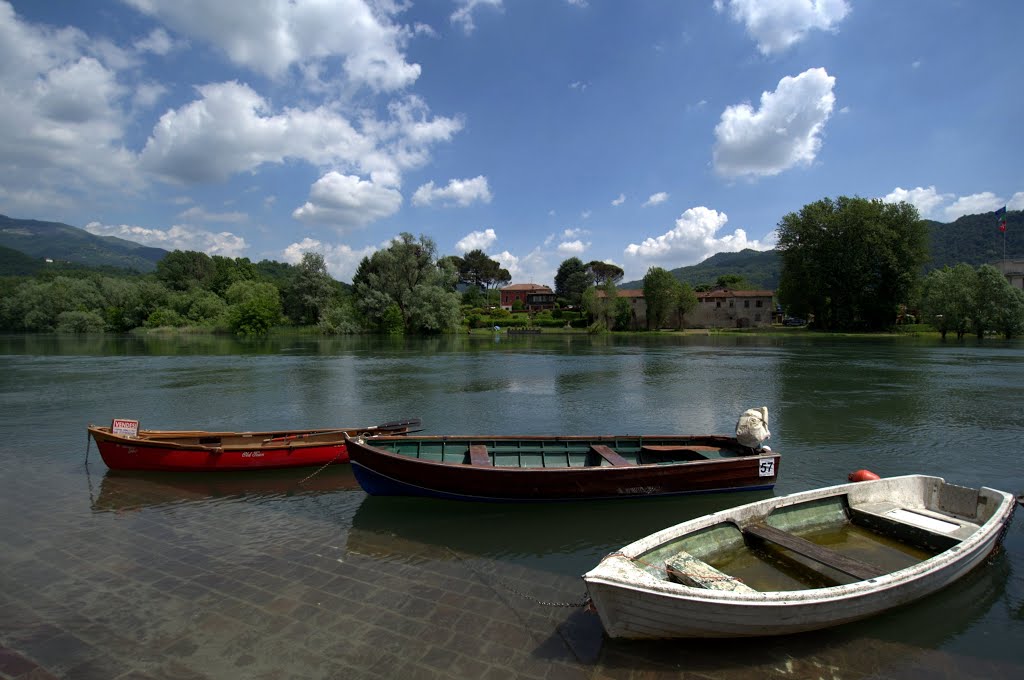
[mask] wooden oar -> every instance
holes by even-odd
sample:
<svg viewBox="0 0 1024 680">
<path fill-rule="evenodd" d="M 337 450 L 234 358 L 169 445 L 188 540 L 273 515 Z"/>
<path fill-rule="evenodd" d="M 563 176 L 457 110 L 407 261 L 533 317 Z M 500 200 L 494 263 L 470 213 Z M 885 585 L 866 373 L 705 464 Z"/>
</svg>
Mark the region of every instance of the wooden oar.
<svg viewBox="0 0 1024 680">
<path fill-rule="evenodd" d="M 331 431 L 322 431 L 264 439 L 262 443 L 264 444 L 276 442 L 290 441 L 309 437 L 345 433 L 355 430 L 360 432 L 367 431 L 381 431 L 386 432 L 398 430 L 403 430 L 408 432 L 419 431 L 409 429 L 410 426 L 421 424 L 421 420 L 417 418 L 400 421 L 393 421 L 365 428 L 348 428 Z"/>
</svg>

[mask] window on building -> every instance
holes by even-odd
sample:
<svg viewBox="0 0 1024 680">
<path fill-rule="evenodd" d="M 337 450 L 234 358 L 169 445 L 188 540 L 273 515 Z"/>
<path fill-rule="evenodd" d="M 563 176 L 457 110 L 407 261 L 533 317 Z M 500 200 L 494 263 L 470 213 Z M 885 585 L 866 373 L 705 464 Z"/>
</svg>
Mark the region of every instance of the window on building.
<svg viewBox="0 0 1024 680">
<path fill-rule="evenodd" d="M 745 300 L 744 303 L 744 308 L 749 308 L 750 306 L 750 302 L 749 300 Z"/>
<path fill-rule="evenodd" d="M 757 308 L 761 308 L 763 305 L 763 300 L 757 300 L 755 305 Z"/>
<path fill-rule="evenodd" d="M 721 306 L 721 301 L 716 301 L 716 308 L 720 308 Z"/>
</svg>

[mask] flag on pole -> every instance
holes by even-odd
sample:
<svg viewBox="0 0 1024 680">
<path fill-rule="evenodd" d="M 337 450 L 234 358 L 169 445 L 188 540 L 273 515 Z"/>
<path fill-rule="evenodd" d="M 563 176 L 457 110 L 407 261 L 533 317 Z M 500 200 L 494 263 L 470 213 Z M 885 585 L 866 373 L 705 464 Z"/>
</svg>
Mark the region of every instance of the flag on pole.
<svg viewBox="0 0 1024 680">
<path fill-rule="evenodd" d="M 994 212 L 998 221 L 998 226 L 1000 231 L 1005 233 L 1006 229 L 1006 205 Z"/>
</svg>

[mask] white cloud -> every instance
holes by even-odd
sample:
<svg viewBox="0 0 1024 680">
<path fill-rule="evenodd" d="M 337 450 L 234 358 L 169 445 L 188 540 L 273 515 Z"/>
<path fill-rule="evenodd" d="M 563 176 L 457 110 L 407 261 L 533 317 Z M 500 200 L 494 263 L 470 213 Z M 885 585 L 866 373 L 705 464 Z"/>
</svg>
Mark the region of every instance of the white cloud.
<svg viewBox="0 0 1024 680">
<path fill-rule="evenodd" d="M 400 209 L 403 195 L 393 188 L 379 185 L 352 175 L 345 175 L 332 171 L 319 178 L 311 187 L 309 201 L 293 212 L 293 217 L 304 222 L 329 225 L 341 231 L 366 225 L 378 219 L 392 215 Z"/>
<path fill-rule="evenodd" d="M 673 268 L 697 263 L 718 252 L 737 252 L 744 249 L 769 250 L 769 246 L 757 240 L 749 240 L 744 229 L 735 229 L 731 234 L 717 235 L 728 221 L 727 214 L 702 206 L 687 209 L 676 221 L 673 229 L 659 236 L 648 238 L 639 244 L 629 244 L 624 252 L 637 278 L 642 277 L 648 267 L 654 264 L 665 264 Z"/>
<path fill-rule="evenodd" d="M 414 97 L 392 103 L 389 108 L 392 118 L 386 121 L 361 120 L 362 131 L 357 131 L 348 120 L 325 106 L 306 110 L 289 108 L 275 114 L 267 101 L 248 86 L 235 82 L 225 82 L 197 87 L 200 98 L 164 114 L 156 125 L 141 154 L 142 167 L 170 180 L 186 183 L 222 181 L 236 173 L 254 170 L 264 163 L 282 163 L 289 159 L 300 159 L 319 166 L 332 165 L 370 175 L 375 182 L 389 186 L 398 186 L 402 170 L 418 167 L 429 160 L 429 145 L 450 139 L 463 125 L 460 120 L 440 117 L 429 119 L 425 103 Z"/>
<path fill-rule="evenodd" d="M 573 256 L 582 254 L 589 248 L 591 244 L 590 242 L 585 243 L 577 238 L 576 240 L 562 242 L 558 245 L 557 250 L 561 255 Z"/>
<path fill-rule="evenodd" d="M 0 113 L 0 183 L 6 195 L 16 200 L 9 207 L 31 206 L 34 197 L 59 192 L 67 202 L 80 194 L 95 198 L 98 194 L 132 192 L 140 186 L 134 155 L 123 147 L 124 104 L 129 101 L 133 90 L 121 82 L 118 69 L 132 65 L 129 55 L 105 41 L 92 41 L 79 29 L 38 26 L 21 21 L 10 4 L 0 1 L 0 92 L 4 93 Z"/>
<path fill-rule="evenodd" d="M 446 187 L 437 190 L 432 181 L 419 187 L 415 192 L 411 200 L 413 205 L 424 206 L 430 205 L 437 201 L 449 206 L 454 205 L 465 207 L 476 201 L 488 203 L 493 199 L 489 189 L 487 178 L 481 175 L 471 179 L 451 179 Z"/>
<path fill-rule="evenodd" d="M 163 57 L 176 48 L 185 46 L 181 43 L 175 42 L 163 28 L 156 28 L 147 36 L 135 42 L 134 47 L 138 52 L 149 52 Z"/>
<path fill-rule="evenodd" d="M 965 215 L 980 214 L 993 211 L 1004 206 L 1011 210 L 1024 209 L 1024 192 L 1017 192 L 1007 201 L 993 192 L 983 192 L 959 197 L 951 193 L 939 193 L 933 185 L 926 188 L 919 187 L 909 190 L 898 187 L 880 200 L 891 203 L 904 201 L 915 206 L 922 218 L 940 221 L 951 222 Z"/>
<path fill-rule="evenodd" d="M 307 237 L 301 241 L 290 244 L 281 253 L 282 259 L 286 262 L 293 264 L 301 262 L 303 254 L 307 252 L 316 252 L 324 256 L 325 263 L 331 276 L 340 281 L 351 282 L 353 276 L 363 258 L 371 256 L 378 249 L 372 245 L 361 249 L 354 249 L 346 244 L 328 245 L 318 240 Z"/>
<path fill-rule="evenodd" d="M 470 251 L 479 249 L 486 252 L 497 240 L 496 232 L 493 228 L 489 228 L 483 231 L 474 231 L 459 240 L 455 245 L 456 250 L 461 253 L 466 253 Z"/>
<path fill-rule="evenodd" d="M 898 187 L 881 199 L 885 202 L 890 203 L 906 202 L 915 206 L 922 218 L 935 220 L 938 216 L 937 212 L 940 206 L 954 198 L 953 194 L 939 194 L 933 184 L 927 188 L 918 187 L 908 190 Z"/>
<path fill-rule="evenodd" d="M 626 198 L 624 193 L 620 193 L 618 197 L 611 202 L 611 206 L 617 206 L 621 205 L 625 202 Z"/>
<path fill-rule="evenodd" d="M 990 212 L 1004 206 L 1006 202 L 991 192 L 983 192 L 966 196 L 960 197 L 951 205 L 945 208 L 944 213 L 947 221 L 954 221 L 962 216 Z"/>
<path fill-rule="evenodd" d="M 320 0 L 316 2 L 293 2 L 289 0 L 217 0 L 124 0 L 141 12 L 158 19 L 177 32 L 202 41 L 222 50 L 234 64 L 280 79 L 293 66 L 300 70 L 310 65 L 337 59 L 349 80 L 383 91 L 401 89 L 413 83 L 420 75 L 420 65 L 406 62 L 403 51 L 410 32 L 390 21 L 399 8 L 398 4 L 360 0 Z"/>
<path fill-rule="evenodd" d="M 669 194 L 666 192 L 660 192 L 650 195 L 646 202 L 642 204 L 642 207 L 648 207 L 657 205 L 664 202 L 669 198 Z"/>
<path fill-rule="evenodd" d="M 232 223 L 238 223 L 246 221 L 248 217 L 244 212 L 211 213 L 199 206 L 192 206 L 178 215 L 179 218 L 190 221 Z"/>
<path fill-rule="evenodd" d="M 204 252 L 210 255 L 219 255 L 232 258 L 243 256 L 248 246 L 245 239 L 230 232 L 211 232 L 188 225 L 175 225 L 165 230 L 129 225 L 106 225 L 96 222 L 91 222 L 84 227 L 87 232 L 102 236 L 114 236 L 136 242 L 143 245 L 162 248 L 168 250 L 191 250 Z"/>
<path fill-rule="evenodd" d="M 511 283 L 537 283 L 543 285 L 553 286 L 554 277 L 557 267 L 547 259 L 548 250 L 539 246 L 530 251 L 527 255 L 520 257 L 514 255 L 506 250 L 491 257 L 499 262 L 502 268 L 508 270 L 512 278 Z"/>
<path fill-rule="evenodd" d="M 757 43 L 759 51 L 766 56 L 783 51 L 803 39 L 813 30 L 834 31 L 836 25 L 844 19 L 851 9 L 845 0 L 715 0 L 714 6 L 720 13 L 728 5 L 732 18 L 745 26 L 748 33 Z"/>
<path fill-rule="evenodd" d="M 472 33 L 475 29 L 475 25 L 473 17 L 474 10 L 478 7 L 490 7 L 501 11 L 503 4 L 502 0 L 456 0 L 457 8 L 450 17 L 451 23 L 461 26 L 463 30 L 467 35 Z"/>
<path fill-rule="evenodd" d="M 783 77 L 775 91 L 762 93 L 758 111 L 746 103 L 727 107 L 715 129 L 716 141 L 713 156 L 714 168 L 722 175 L 733 177 L 745 175 L 762 176 L 775 175 L 798 164 L 810 164 L 814 160 L 821 145 L 821 136 L 825 123 L 831 115 L 835 101 L 833 90 L 836 78 L 828 75 L 824 68 L 812 68 L 795 77 Z"/>
</svg>

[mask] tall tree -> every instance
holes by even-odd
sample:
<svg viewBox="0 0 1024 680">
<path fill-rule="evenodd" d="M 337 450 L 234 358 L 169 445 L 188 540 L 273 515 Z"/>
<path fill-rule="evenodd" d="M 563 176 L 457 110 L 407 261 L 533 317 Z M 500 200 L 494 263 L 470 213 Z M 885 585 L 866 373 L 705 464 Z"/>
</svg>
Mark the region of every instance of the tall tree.
<svg viewBox="0 0 1024 680">
<path fill-rule="evenodd" d="M 296 267 L 296 272 L 289 286 L 283 291 L 284 313 L 297 325 L 312 325 L 318 323 L 323 313 L 328 309 L 337 293 L 336 283 L 327 270 L 324 255 L 316 252 L 305 252 L 300 263 Z"/>
<path fill-rule="evenodd" d="M 685 324 L 685 317 L 697 307 L 698 301 L 696 294 L 689 284 L 685 282 L 680 284 L 677 290 L 676 311 L 678 315 L 679 329 L 683 328 Z"/>
<path fill-rule="evenodd" d="M 651 267 L 643 278 L 643 286 L 648 328 L 660 329 L 678 307 L 681 284 L 671 273 L 660 267 Z"/>
<path fill-rule="evenodd" d="M 370 322 L 380 330 L 413 333 L 445 330 L 454 327 L 459 321 L 459 295 L 453 290 L 457 274 L 450 264 L 436 262 L 436 246 L 430 238 L 421 235 L 418 241 L 409 233 L 402 233 L 385 249 L 376 252 L 362 260 L 353 279 L 353 293 L 357 306 Z"/>
<path fill-rule="evenodd" d="M 940 270 L 934 270 L 928 274 L 923 284 L 922 311 L 925 320 L 932 324 L 944 340 L 948 332 L 954 332 L 959 340 L 963 337 L 969 328 L 977 275 L 970 265 L 961 263 L 952 268 L 947 266 Z"/>
<path fill-rule="evenodd" d="M 780 301 L 795 315 L 814 314 L 815 325 L 832 330 L 878 330 L 893 325 L 898 305 L 910 299 L 928 255 L 928 233 L 915 208 L 907 202 L 892 204 L 877 200 L 842 196 L 835 200 L 828 198 L 806 205 L 798 212 L 784 216 L 778 226 L 778 246 L 783 264 L 779 290 Z"/>
<path fill-rule="evenodd" d="M 603 286 L 607 281 L 616 284 L 624 277 L 624 270 L 616 265 L 601 261 L 595 260 L 590 262 L 586 265 L 592 276 L 594 284 L 599 287 Z"/>
<path fill-rule="evenodd" d="M 578 257 L 572 257 L 563 261 L 558 268 L 555 278 L 555 292 L 556 296 L 565 300 L 569 305 L 580 305 L 583 293 L 593 284 L 592 274 L 584 263 Z"/>
<path fill-rule="evenodd" d="M 156 277 L 169 288 L 176 290 L 187 290 L 194 287 L 210 288 L 217 274 L 217 269 L 212 259 L 207 254 L 196 251 L 187 251 L 175 250 L 162 258 L 156 265 Z"/>
</svg>

